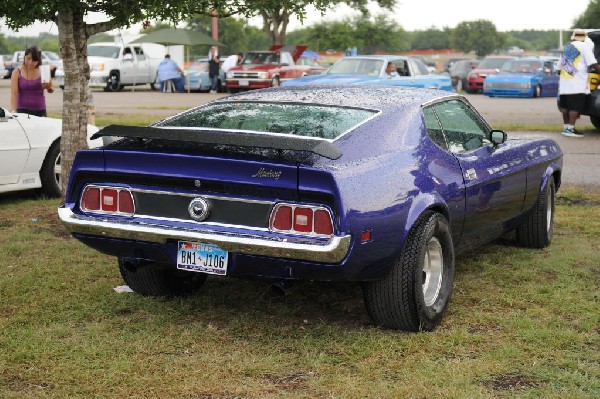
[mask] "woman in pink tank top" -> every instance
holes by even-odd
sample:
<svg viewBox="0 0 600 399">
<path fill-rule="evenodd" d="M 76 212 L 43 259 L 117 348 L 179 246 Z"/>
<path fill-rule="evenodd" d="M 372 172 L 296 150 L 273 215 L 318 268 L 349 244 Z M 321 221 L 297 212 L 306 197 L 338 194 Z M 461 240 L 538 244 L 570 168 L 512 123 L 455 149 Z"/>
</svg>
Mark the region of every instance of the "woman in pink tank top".
<svg viewBox="0 0 600 399">
<path fill-rule="evenodd" d="M 45 117 L 47 115 L 44 94 L 44 89 L 51 93 L 53 92 L 52 83 L 42 83 L 39 67 L 42 59 L 41 50 L 35 46 L 30 46 L 25 50 L 24 59 L 22 66 L 13 70 L 11 77 L 11 108 L 12 112 L 26 113 L 32 115 Z"/>
</svg>

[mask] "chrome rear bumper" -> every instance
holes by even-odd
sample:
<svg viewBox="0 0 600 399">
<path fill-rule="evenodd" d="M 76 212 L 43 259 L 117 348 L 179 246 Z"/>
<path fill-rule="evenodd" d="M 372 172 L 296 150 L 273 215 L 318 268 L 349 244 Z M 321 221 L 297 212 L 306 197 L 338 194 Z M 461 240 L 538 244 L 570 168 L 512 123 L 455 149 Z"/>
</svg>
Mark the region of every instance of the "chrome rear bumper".
<svg viewBox="0 0 600 399">
<path fill-rule="evenodd" d="M 209 230 L 175 227 L 162 224 L 150 224 L 137 221 L 119 221 L 74 214 L 70 208 L 60 207 L 58 211 L 59 218 L 71 233 L 82 234 L 106 238 L 123 239 L 159 243 L 165 243 L 170 240 L 197 241 L 217 245 L 226 251 L 244 254 L 325 263 L 339 263 L 347 256 L 350 247 L 351 235 L 335 236 L 326 241 L 304 238 L 289 238 L 284 240 L 267 237 L 258 233 L 254 234 L 226 233 Z"/>
</svg>

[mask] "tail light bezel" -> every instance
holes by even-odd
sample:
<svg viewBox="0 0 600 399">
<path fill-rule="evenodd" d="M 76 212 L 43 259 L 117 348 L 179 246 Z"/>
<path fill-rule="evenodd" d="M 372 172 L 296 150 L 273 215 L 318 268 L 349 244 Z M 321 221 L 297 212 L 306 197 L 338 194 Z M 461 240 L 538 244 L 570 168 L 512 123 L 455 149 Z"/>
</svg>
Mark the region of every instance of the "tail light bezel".
<svg viewBox="0 0 600 399">
<path fill-rule="evenodd" d="M 335 226 L 333 214 L 331 210 L 325 206 L 290 203 L 285 203 L 281 202 L 274 205 L 269 216 L 269 231 L 273 232 L 323 238 L 329 238 L 334 236 L 335 232 Z M 309 210 L 313 213 L 310 219 L 312 224 L 310 231 L 297 230 L 295 227 L 296 224 L 294 219 L 297 209 L 305 210 Z M 291 208 L 291 229 L 279 229 L 274 227 L 275 218 L 279 209 L 285 207 Z M 326 212 L 329 217 L 329 220 L 331 224 L 331 234 L 323 234 L 315 232 L 315 214 L 318 212 Z"/>
<path fill-rule="evenodd" d="M 136 207 L 134 198 L 131 190 L 127 187 L 111 186 L 98 185 L 94 184 L 89 184 L 84 187 L 79 201 L 79 207 L 82 212 L 105 215 L 126 216 L 134 216 Z M 117 202 L 115 211 L 108 211 L 103 208 L 103 191 L 105 190 L 117 191 L 115 197 Z M 86 193 L 91 190 L 99 190 L 99 209 L 91 209 L 86 206 Z M 123 193 L 128 194 L 133 208 L 133 212 L 123 212 L 121 209 L 121 196 Z"/>
</svg>

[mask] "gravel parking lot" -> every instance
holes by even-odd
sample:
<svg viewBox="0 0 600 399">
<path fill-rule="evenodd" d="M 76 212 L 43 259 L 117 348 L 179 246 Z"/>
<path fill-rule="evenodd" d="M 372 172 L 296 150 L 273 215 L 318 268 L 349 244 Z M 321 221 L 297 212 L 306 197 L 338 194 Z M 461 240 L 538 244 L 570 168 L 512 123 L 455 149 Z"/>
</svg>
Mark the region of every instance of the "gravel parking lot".
<svg viewBox="0 0 600 399">
<path fill-rule="evenodd" d="M 97 90 L 93 92 L 97 114 L 155 114 L 158 119 L 169 116 L 188 108 L 225 96 L 226 94 L 192 93 L 163 93 L 150 90 L 148 86 L 142 86 L 134 89 L 128 88 L 121 92 L 113 93 Z M 492 126 L 497 123 L 556 125 L 558 130 L 562 124 L 561 116 L 557 110 L 555 97 L 530 99 L 510 98 L 492 98 L 478 94 L 466 94 L 467 98 L 481 113 Z M 581 186 L 600 187 L 600 180 L 597 175 L 600 170 L 600 132 L 586 132 L 585 138 L 566 138 L 555 132 L 550 133 L 536 132 L 508 132 L 511 137 L 551 137 L 557 141 L 565 153 L 565 165 L 563 179 L 563 184 Z M 62 92 L 59 88 L 54 93 L 45 95 L 49 112 L 62 112 Z M 0 106 L 8 108 L 10 104 L 10 80 L 0 80 Z M 589 117 L 585 116 L 581 118 L 581 124 L 590 124 Z"/>
</svg>

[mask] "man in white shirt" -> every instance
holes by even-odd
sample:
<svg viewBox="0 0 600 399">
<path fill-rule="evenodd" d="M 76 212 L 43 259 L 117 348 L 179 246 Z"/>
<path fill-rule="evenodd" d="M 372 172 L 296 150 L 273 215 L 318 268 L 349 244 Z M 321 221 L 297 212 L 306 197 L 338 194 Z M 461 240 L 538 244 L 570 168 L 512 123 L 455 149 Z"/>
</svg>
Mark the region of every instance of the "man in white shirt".
<svg viewBox="0 0 600 399">
<path fill-rule="evenodd" d="M 581 113 L 585 109 L 586 99 L 590 92 L 588 77 L 588 68 L 593 67 L 596 71 L 600 72 L 600 66 L 594 55 L 592 47 L 585 43 L 587 36 L 586 31 L 579 29 L 575 29 L 571 37 L 572 42 L 564 47 L 563 54 L 558 63 L 558 68 L 560 72 L 559 89 L 559 107 L 563 117 L 564 128 L 562 134 L 569 137 L 583 137 L 583 134 L 579 132 L 575 129 L 575 124 Z"/>
</svg>

